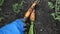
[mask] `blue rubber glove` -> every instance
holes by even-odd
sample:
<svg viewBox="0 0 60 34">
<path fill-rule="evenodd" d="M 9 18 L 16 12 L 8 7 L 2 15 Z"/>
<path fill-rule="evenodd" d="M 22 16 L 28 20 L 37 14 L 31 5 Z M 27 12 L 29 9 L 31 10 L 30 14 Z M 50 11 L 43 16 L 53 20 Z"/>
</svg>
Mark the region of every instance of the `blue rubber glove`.
<svg viewBox="0 0 60 34">
<path fill-rule="evenodd" d="M 18 19 L 14 21 L 9 24 L 5 25 L 4 27 L 0 28 L 0 34 L 24 34 L 24 25 L 25 25 L 23 21 L 19 19 Z"/>
</svg>

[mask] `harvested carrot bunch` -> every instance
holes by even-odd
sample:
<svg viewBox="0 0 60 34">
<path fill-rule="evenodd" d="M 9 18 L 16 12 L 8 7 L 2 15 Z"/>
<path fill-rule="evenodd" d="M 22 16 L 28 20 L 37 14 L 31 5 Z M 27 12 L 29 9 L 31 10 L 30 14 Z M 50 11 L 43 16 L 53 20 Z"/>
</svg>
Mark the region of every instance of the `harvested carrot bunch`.
<svg viewBox="0 0 60 34">
<path fill-rule="evenodd" d="M 34 1 L 34 2 L 28 10 L 25 15 L 24 18 L 28 18 L 30 16 L 31 23 L 28 34 L 34 34 L 35 9 L 34 9 L 38 2 L 38 0 Z M 31 14 L 31 15 L 30 15 Z"/>
<path fill-rule="evenodd" d="M 34 2 L 28 10 L 25 15 L 24 18 L 28 18 L 36 5 L 37 5 L 37 0 L 35 1 Z"/>
<path fill-rule="evenodd" d="M 29 32 L 28 34 L 34 34 L 34 28 L 33 30 L 34 26 L 35 16 L 35 11 L 34 9 L 30 17 L 31 23 L 30 27 Z"/>
</svg>

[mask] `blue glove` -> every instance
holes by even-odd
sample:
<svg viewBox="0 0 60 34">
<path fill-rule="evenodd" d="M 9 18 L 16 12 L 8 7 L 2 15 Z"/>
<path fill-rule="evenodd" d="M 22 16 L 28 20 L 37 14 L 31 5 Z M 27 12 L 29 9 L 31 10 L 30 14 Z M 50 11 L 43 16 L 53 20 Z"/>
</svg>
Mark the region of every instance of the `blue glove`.
<svg viewBox="0 0 60 34">
<path fill-rule="evenodd" d="M 0 34 L 24 34 L 24 25 L 25 25 L 23 21 L 19 19 L 18 19 L 14 21 L 9 24 L 5 25 L 4 27 L 0 28 Z"/>
</svg>

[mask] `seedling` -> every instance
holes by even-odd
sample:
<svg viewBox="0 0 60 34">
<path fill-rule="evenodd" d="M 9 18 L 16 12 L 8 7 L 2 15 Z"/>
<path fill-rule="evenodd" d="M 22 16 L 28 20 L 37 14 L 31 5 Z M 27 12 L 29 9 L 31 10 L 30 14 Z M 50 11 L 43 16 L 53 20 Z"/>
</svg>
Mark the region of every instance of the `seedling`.
<svg viewBox="0 0 60 34">
<path fill-rule="evenodd" d="M 22 0 L 20 4 L 16 3 L 13 5 L 13 10 L 16 14 L 17 13 L 21 12 L 21 10 L 23 7 L 24 0 Z"/>
</svg>

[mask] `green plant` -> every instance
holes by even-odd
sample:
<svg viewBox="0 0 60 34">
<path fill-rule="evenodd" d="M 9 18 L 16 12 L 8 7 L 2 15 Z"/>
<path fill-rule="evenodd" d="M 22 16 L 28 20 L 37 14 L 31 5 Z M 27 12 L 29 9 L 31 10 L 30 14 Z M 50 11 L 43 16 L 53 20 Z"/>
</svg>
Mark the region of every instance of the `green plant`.
<svg viewBox="0 0 60 34">
<path fill-rule="evenodd" d="M 4 20 L 4 17 L 0 16 L 0 22 L 1 22 L 3 18 Z"/>
<path fill-rule="evenodd" d="M 1 7 L 3 5 L 4 1 L 5 0 L 0 0 L 0 10 L 2 10 Z"/>
<path fill-rule="evenodd" d="M 21 12 L 21 10 L 23 7 L 24 0 L 22 0 L 20 4 L 16 3 L 13 5 L 13 10 L 16 14 L 17 13 Z"/>
<path fill-rule="evenodd" d="M 0 5 L 1 7 L 4 2 L 4 0 L 0 0 Z"/>
<path fill-rule="evenodd" d="M 56 4 L 55 5 L 51 2 L 48 2 L 48 6 L 52 9 L 55 8 L 55 12 L 53 13 L 51 13 L 51 14 L 55 20 L 56 20 L 60 21 L 60 0 L 56 0 Z"/>
<path fill-rule="evenodd" d="M 57 0 L 57 3 L 60 4 L 60 0 Z"/>
<path fill-rule="evenodd" d="M 55 14 L 56 13 L 51 13 L 51 14 L 55 20 L 56 20 L 60 21 L 60 16 Z M 60 13 L 59 12 L 59 14 L 60 14 Z"/>
<path fill-rule="evenodd" d="M 52 9 L 55 7 L 52 2 L 48 2 L 48 6 Z"/>
<path fill-rule="evenodd" d="M 18 8 L 18 3 L 17 3 L 13 5 L 13 10 L 15 13 L 19 13 L 20 11 Z"/>
<path fill-rule="evenodd" d="M 23 9 L 24 3 L 26 1 L 22 0 L 20 4 L 19 5 L 19 9 Z"/>
</svg>

